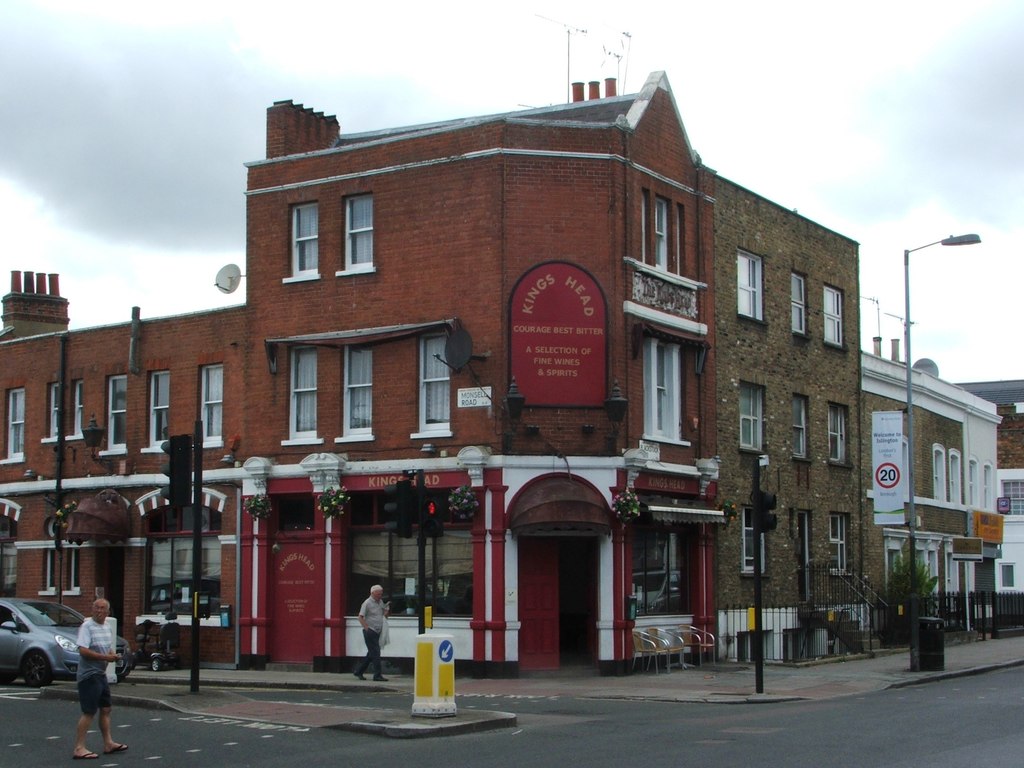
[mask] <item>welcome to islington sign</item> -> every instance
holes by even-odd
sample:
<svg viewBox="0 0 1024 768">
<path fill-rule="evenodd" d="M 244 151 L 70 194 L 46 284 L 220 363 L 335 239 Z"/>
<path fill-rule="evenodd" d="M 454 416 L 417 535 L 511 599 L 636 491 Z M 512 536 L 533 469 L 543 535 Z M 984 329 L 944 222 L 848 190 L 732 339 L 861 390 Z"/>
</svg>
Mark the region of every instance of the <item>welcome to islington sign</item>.
<svg viewBox="0 0 1024 768">
<path fill-rule="evenodd" d="M 510 308 L 510 338 L 511 370 L 519 389 L 529 406 L 602 406 L 606 397 L 607 328 L 607 308 L 603 292 L 590 274 L 579 267 L 565 262 L 549 262 L 538 266 L 523 275 L 513 291 Z"/>
</svg>

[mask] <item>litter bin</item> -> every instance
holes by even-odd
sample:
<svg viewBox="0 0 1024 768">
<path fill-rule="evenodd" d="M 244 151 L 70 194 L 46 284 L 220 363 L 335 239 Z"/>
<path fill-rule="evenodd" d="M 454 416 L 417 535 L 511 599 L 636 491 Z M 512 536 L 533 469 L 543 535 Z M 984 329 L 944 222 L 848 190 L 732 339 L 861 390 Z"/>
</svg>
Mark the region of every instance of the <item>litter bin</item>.
<svg viewBox="0 0 1024 768">
<path fill-rule="evenodd" d="M 921 671 L 942 671 L 944 667 L 944 622 L 941 618 L 929 617 L 921 617 L 919 621 L 919 666 Z"/>
</svg>

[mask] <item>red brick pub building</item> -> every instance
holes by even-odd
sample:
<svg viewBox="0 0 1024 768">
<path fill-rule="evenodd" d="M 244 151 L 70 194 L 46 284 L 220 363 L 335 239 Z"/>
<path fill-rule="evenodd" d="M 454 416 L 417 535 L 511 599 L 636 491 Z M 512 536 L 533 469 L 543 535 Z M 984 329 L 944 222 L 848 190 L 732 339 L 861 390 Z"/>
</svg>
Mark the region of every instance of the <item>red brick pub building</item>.
<svg viewBox="0 0 1024 768">
<path fill-rule="evenodd" d="M 667 79 L 655 72 L 636 95 L 618 96 L 613 81 L 576 86 L 572 104 L 357 134 L 340 133 L 338 120 L 285 101 L 267 110 L 267 157 L 248 166 L 246 304 L 236 308 L 67 332 L 67 300 L 43 276 L 15 273 L 5 304 L 0 369 L 6 412 L 0 478 L 0 585 L 7 594 L 57 596 L 81 609 L 101 587 L 125 625 L 152 618 L 187 599 L 192 563 L 191 514 L 164 505 L 161 441 L 203 424 L 202 584 L 215 609 L 201 630 L 202 663 L 257 668 L 278 662 L 344 672 L 365 652 L 355 614 L 372 584 L 381 583 L 392 606 L 388 659 L 410 666 L 424 597 L 434 631 L 452 634 L 461 671 L 492 676 L 578 665 L 610 675 L 630 669 L 633 625 L 691 624 L 714 631 L 714 533 L 725 517 L 718 511 L 712 266 L 714 178 L 690 146 Z M 424 497 L 437 502 L 445 535 L 426 541 L 422 583 L 416 542 L 389 531 L 388 486 L 422 471 Z M 339 487 L 346 492 L 337 517 L 322 513 L 321 495 Z M 66 529 L 55 519 L 55 501 L 79 503 Z M 636 495 L 636 516 L 623 520 L 615 497 Z M 97 449 L 85 444 L 91 417 L 104 432 Z"/>
</svg>

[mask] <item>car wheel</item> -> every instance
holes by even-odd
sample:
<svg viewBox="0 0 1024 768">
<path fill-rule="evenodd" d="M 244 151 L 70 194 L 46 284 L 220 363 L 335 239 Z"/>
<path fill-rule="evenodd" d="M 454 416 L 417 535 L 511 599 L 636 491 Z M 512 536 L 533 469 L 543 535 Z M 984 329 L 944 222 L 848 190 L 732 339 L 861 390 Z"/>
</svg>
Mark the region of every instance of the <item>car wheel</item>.
<svg viewBox="0 0 1024 768">
<path fill-rule="evenodd" d="M 53 674 L 49 663 L 45 655 L 38 651 L 30 651 L 23 660 L 22 671 L 26 684 L 33 687 L 41 687 L 49 685 L 53 679 Z"/>
<path fill-rule="evenodd" d="M 157 672 L 161 671 L 163 668 L 163 660 L 158 657 L 153 657 L 151 660 L 151 667 L 152 671 Z"/>
</svg>

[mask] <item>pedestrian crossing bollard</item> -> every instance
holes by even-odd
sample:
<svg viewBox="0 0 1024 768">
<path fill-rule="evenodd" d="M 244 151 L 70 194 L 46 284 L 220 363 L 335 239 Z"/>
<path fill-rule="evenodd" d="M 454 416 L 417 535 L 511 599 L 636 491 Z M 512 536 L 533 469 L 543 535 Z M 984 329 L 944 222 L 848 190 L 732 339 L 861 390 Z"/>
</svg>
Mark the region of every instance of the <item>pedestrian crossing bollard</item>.
<svg viewBox="0 0 1024 768">
<path fill-rule="evenodd" d="M 454 648 L 452 636 L 440 634 L 417 634 L 414 676 L 414 700 L 411 713 L 414 716 L 431 717 L 447 717 L 456 715 L 454 676 Z"/>
</svg>

